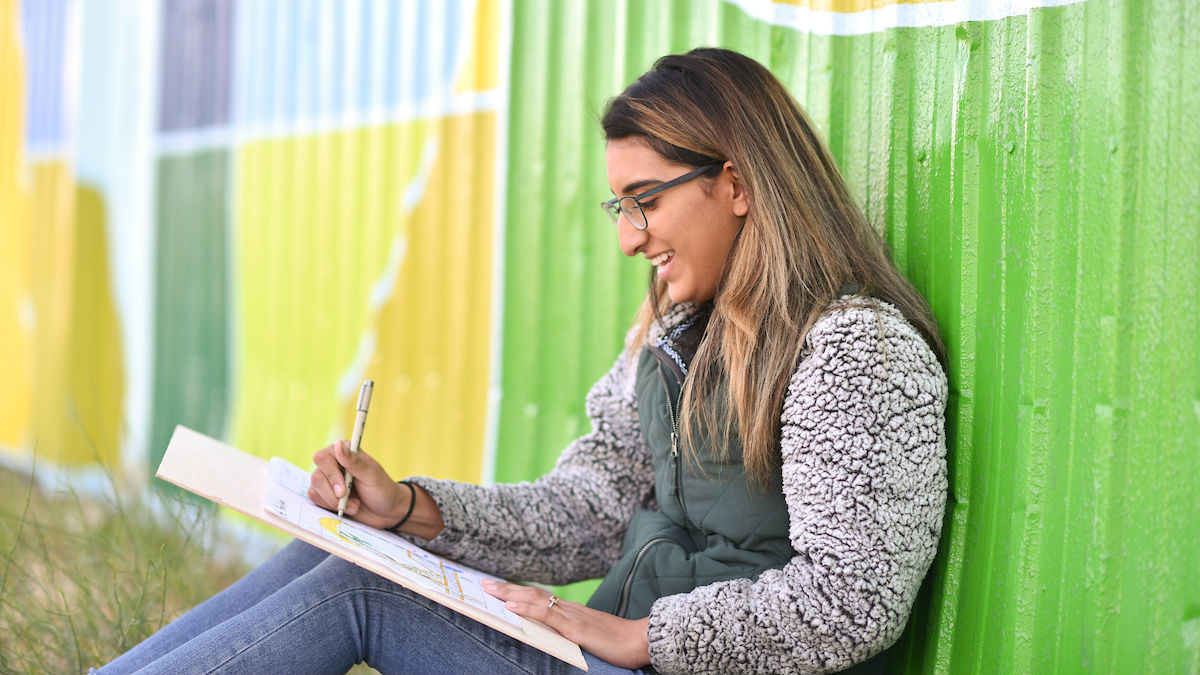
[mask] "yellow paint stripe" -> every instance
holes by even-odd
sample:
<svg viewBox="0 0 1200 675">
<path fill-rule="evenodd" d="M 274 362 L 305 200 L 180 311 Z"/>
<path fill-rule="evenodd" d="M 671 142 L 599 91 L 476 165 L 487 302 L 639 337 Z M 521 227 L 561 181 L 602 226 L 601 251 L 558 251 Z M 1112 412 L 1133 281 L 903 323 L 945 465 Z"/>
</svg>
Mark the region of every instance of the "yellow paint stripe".
<svg viewBox="0 0 1200 675">
<path fill-rule="evenodd" d="M 29 251 L 32 264 L 31 286 L 35 316 L 33 362 L 37 378 L 33 385 L 31 442 L 36 443 L 39 460 L 68 464 L 111 463 L 119 457 L 125 382 L 119 326 L 111 290 L 107 256 L 106 211 L 101 195 L 93 189 L 76 186 L 70 166 L 56 162 L 33 166 L 34 189 L 31 245 Z"/>
<path fill-rule="evenodd" d="M 377 381 L 363 447 L 398 476 L 420 473 L 478 481 L 481 475 L 490 343 L 491 269 L 496 113 L 479 112 L 428 120 L 247 144 L 238 153 L 236 194 L 238 307 L 236 361 L 241 366 L 233 403 L 233 444 L 264 456 L 280 455 L 302 466 L 332 434 L 348 435 L 358 381 L 346 391 L 347 374 Z M 396 244 L 404 249 L 397 268 L 391 252 Z"/>
<path fill-rule="evenodd" d="M 412 213 L 407 255 L 390 296 L 378 312 L 376 349 L 364 372 L 377 381 L 371 411 L 383 413 L 369 421 L 372 446 L 396 476 L 420 474 L 474 481 L 481 481 L 491 336 L 493 200 L 497 123 L 496 113 L 482 112 L 446 117 L 436 122 L 440 147 L 424 197 Z M 353 417 L 353 397 L 346 397 L 341 416 L 348 423 Z"/>
<path fill-rule="evenodd" d="M 409 223 L 397 206 L 414 177 L 430 124 L 421 121 L 251 142 L 237 151 L 235 198 L 237 303 L 235 360 L 240 366 L 232 402 L 232 438 L 235 445 L 264 456 L 278 455 L 303 466 L 336 429 L 344 429 L 354 418 L 339 415 L 338 386 L 371 323 L 370 297 L 374 283 L 384 271 L 394 240 L 406 240 Z M 367 432 L 370 439 L 382 415 L 373 415 Z"/>
<path fill-rule="evenodd" d="M 471 52 L 457 77 L 454 89 L 456 94 L 461 94 L 491 91 L 497 88 L 499 80 L 499 44 L 501 28 L 499 0 L 478 0 L 472 25 L 466 28 L 470 31 Z"/>
<path fill-rule="evenodd" d="M 7 102 L 0 106 L 0 353 L 6 366 L 0 376 L 0 447 L 17 447 L 27 441 L 32 403 L 33 335 L 29 253 L 31 232 L 28 217 L 28 196 L 21 183 L 20 172 L 23 166 L 24 102 L 24 67 L 18 39 L 17 0 L 0 0 L 0 99 Z"/>
</svg>

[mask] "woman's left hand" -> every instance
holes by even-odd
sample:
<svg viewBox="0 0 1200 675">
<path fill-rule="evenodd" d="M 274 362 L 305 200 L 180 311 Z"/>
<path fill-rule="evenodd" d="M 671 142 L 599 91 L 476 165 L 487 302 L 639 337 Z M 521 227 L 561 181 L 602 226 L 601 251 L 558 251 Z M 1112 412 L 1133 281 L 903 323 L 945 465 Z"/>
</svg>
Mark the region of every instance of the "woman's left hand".
<svg viewBox="0 0 1200 675">
<path fill-rule="evenodd" d="M 647 629 L 649 619 L 633 620 L 623 619 L 611 614 L 590 608 L 578 603 L 562 600 L 541 589 L 514 584 L 485 580 L 483 585 L 486 592 L 504 601 L 506 608 L 519 615 L 541 621 L 595 656 L 615 665 L 635 670 L 649 664 Z"/>
</svg>

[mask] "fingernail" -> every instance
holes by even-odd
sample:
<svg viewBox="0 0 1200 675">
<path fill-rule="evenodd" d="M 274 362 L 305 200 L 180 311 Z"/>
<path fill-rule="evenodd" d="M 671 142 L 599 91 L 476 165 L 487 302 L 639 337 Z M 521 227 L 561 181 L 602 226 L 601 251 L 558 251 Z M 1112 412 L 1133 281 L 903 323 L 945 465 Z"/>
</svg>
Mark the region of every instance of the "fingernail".
<svg viewBox="0 0 1200 675">
<path fill-rule="evenodd" d="M 506 602 L 505 603 L 505 607 L 511 610 L 517 608 L 517 603 L 514 601 L 508 601 Z"/>
<path fill-rule="evenodd" d="M 340 485 L 335 485 L 333 489 L 334 489 L 335 495 L 340 498 L 344 492 L 344 488 Z"/>
</svg>

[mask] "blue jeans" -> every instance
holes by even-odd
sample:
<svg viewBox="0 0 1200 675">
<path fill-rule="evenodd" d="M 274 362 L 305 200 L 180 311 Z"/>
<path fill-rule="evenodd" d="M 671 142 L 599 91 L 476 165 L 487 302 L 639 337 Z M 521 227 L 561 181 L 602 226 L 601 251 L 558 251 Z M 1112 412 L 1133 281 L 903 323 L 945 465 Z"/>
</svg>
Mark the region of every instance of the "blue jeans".
<svg viewBox="0 0 1200 675">
<path fill-rule="evenodd" d="M 95 673 L 344 673 L 361 660 L 383 673 L 583 673 L 576 668 L 359 567 L 302 542 L 296 540 L 245 577 L 176 620 Z M 585 653 L 591 675 L 625 675 L 635 672 L 616 667 Z"/>
</svg>

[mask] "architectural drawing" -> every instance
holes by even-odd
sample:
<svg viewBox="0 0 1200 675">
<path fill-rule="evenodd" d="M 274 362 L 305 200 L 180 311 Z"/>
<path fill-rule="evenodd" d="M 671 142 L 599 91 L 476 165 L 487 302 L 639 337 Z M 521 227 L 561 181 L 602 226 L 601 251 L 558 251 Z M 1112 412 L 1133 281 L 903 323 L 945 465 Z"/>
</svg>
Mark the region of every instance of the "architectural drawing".
<svg viewBox="0 0 1200 675">
<path fill-rule="evenodd" d="M 264 502 L 264 509 L 326 539 L 335 540 L 369 553 L 393 569 L 423 586 L 480 608 L 516 626 L 521 626 L 519 617 L 503 607 L 503 602 L 484 592 L 480 584 L 481 580 L 497 578 L 466 567 L 426 551 L 395 534 L 346 519 L 339 522 L 337 515 L 314 504 L 307 496 L 308 473 L 275 456 L 271 460 Z"/>
</svg>

